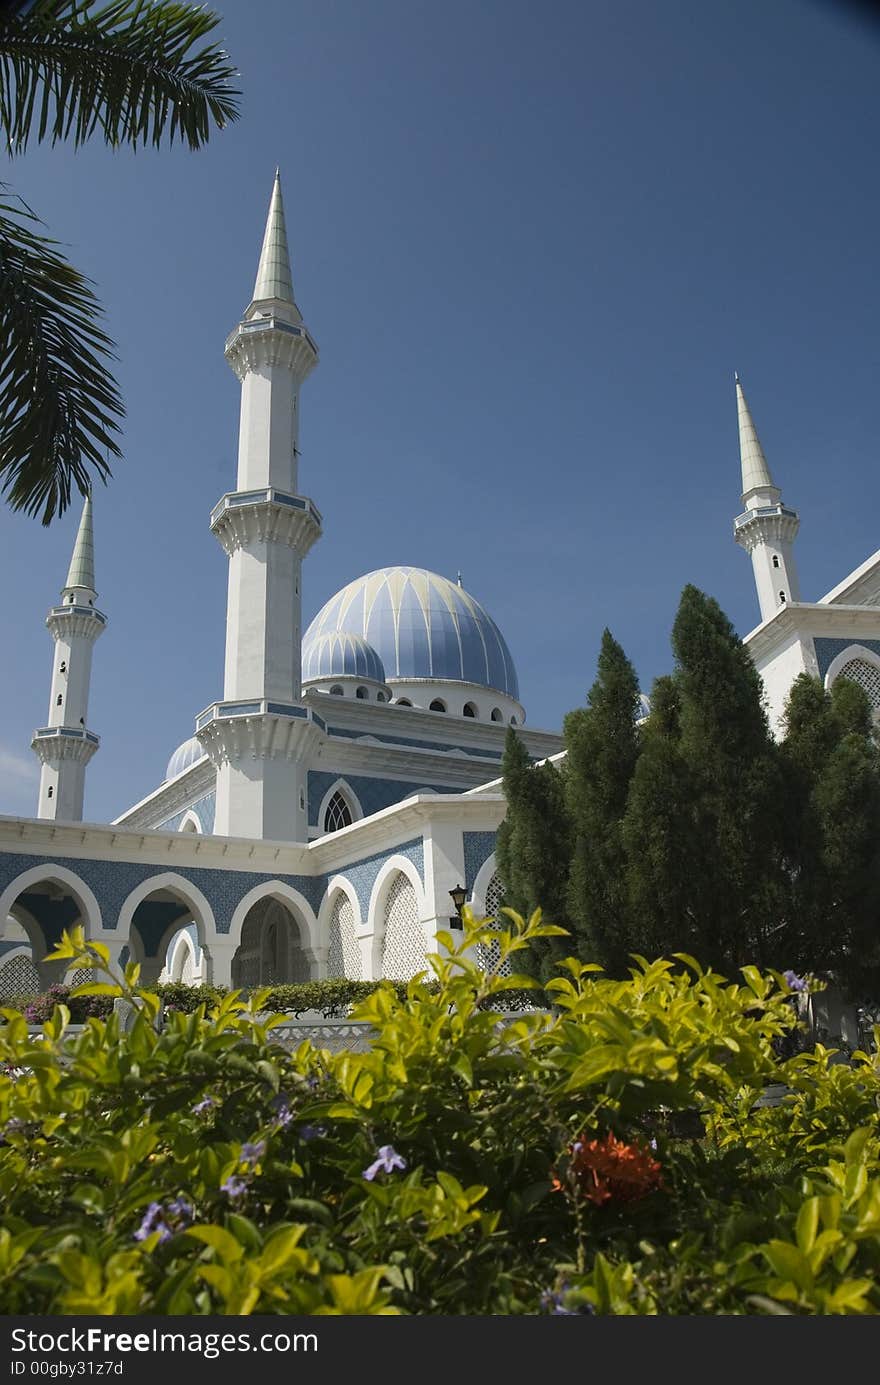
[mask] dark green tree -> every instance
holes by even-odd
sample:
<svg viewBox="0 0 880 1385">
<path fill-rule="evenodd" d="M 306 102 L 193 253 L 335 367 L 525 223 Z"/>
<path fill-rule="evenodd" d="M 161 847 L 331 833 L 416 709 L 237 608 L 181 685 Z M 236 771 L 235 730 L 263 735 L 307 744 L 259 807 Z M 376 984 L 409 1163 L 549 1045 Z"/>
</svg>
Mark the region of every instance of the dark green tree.
<svg viewBox="0 0 880 1385">
<path fill-rule="evenodd" d="M 549 762 L 534 766 L 519 736 L 511 726 L 507 733 L 502 769 L 507 811 L 496 838 L 496 860 L 505 891 L 504 903 L 527 918 L 540 906 L 546 921 L 568 929 L 566 892 L 571 845 L 562 774 Z M 555 961 L 572 952 L 570 938 L 535 939 L 529 952 L 517 953 L 516 967 L 543 980 L 553 974 Z"/>
<path fill-rule="evenodd" d="M 639 736 L 636 720 L 639 708 L 637 675 L 621 647 L 607 629 L 603 632 L 596 680 L 590 690 L 586 707 L 568 714 L 563 727 L 567 749 L 566 774 L 566 797 L 571 824 L 572 852 L 568 892 L 568 905 L 581 959 L 598 962 L 616 974 L 624 973 L 632 947 L 622 826 L 629 789 L 639 753 Z"/>
<path fill-rule="evenodd" d="M 145 147 L 180 140 L 196 150 L 206 142 L 213 127 L 221 128 L 237 117 L 237 93 L 229 83 L 235 72 L 222 48 L 203 41 L 220 20 L 206 8 L 170 0 L 114 0 L 102 5 L 89 0 L 6 0 L 0 9 L 0 128 L 13 155 L 21 155 L 33 142 L 65 140 L 78 147 L 96 135 L 112 146 Z M 124 409 L 112 374 L 113 344 L 101 326 L 101 310 L 88 281 L 68 263 L 33 211 L 0 184 L 0 484 L 12 508 L 41 514 L 45 525 L 67 508 L 74 487 L 85 495 L 94 476 L 107 479 L 110 455 L 121 455 L 116 438 Z"/>
<path fill-rule="evenodd" d="M 786 774 L 788 841 L 792 967 L 828 972 L 854 999 L 880 996 L 880 761 L 867 696 L 853 681 L 840 679 L 826 692 L 819 680 L 803 674 L 794 683 L 786 706 L 785 735 L 781 755 Z"/>
</svg>

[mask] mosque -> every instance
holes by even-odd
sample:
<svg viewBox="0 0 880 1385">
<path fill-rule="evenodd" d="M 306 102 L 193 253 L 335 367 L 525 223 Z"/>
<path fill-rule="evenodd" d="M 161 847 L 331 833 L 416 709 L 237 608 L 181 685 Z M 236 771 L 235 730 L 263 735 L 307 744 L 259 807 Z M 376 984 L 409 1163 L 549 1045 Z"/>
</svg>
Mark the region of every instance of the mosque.
<svg viewBox="0 0 880 1385">
<path fill-rule="evenodd" d="M 161 784 L 107 825 L 82 822 L 85 773 L 101 742 L 87 724 L 93 647 L 109 623 L 97 602 L 91 501 L 85 503 L 64 587 L 46 622 L 53 641 L 48 720 L 32 737 L 41 772 L 36 818 L 0 816 L 0 998 L 33 992 L 63 977 L 63 965 L 44 961 L 63 929 L 79 923 L 119 961 L 138 959 L 144 977 L 243 985 L 333 977 L 408 977 L 421 969 L 439 931 L 457 922 L 450 892 L 462 886 L 476 911 L 491 913 L 501 896 L 493 845 L 505 808 L 499 775 L 506 729 L 512 725 L 535 761 L 561 752 L 562 735 L 528 726 L 510 650 L 490 614 L 460 583 L 421 568 L 395 565 L 359 576 L 330 598 L 302 634 L 302 564 L 323 530 L 320 510 L 298 488 L 300 388 L 318 362 L 318 349 L 295 301 L 280 180 L 276 173 L 252 299 L 226 342 L 225 355 L 242 388 L 236 485 L 211 510 L 210 526 L 229 561 L 223 695 L 195 716 L 194 733 L 172 752 Z M 751 556 L 761 621 L 745 640 L 765 685 L 769 714 L 777 730 L 788 688 L 802 670 L 831 682 L 842 675 L 861 683 L 880 716 L 880 550 L 815 603 L 801 600 L 793 549 L 800 521 L 774 484 L 740 382 L 736 381 L 744 508 L 734 521 L 734 538 Z"/>
</svg>

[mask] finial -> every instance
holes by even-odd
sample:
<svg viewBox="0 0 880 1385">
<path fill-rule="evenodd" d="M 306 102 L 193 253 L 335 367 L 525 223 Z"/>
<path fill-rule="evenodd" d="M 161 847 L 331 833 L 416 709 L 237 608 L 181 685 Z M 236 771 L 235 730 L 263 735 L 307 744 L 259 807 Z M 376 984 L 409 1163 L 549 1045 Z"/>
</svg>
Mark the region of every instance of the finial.
<svg viewBox="0 0 880 1385">
<path fill-rule="evenodd" d="M 276 299 L 293 303 L 294 296 L 279 169 L 276 169 L 253 296 L 253 301 Z"/>
<path fill-rule="evenodd" d="M 457 573 L 457 583 L 458 587 L 463 588 L 462 574 L 460 570 Z"/>
<path fill-rule="evenodd" d="M 734 372 L 735 382 L 739 384 L 739 376 L 737 371 L 736 370 Z"/>
</svg>

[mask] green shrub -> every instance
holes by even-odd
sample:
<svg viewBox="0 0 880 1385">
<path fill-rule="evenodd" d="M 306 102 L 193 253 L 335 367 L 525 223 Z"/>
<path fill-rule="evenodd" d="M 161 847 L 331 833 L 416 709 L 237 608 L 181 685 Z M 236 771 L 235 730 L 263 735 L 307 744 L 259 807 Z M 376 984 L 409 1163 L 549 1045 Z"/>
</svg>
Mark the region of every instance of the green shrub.
<svg viewBox="0 0 880 1385">
<path fill-rule="evenodd" d="M 436 986 L 378 984 L 353 1013 L 377 1032 L 368 1052 L 332 1055 L 305 1042 L 292 1055 L 273 1042 L 265 992 L 170 1015 L 157 1031 L 158 995 L 137 989 L 136 966 L 118 983 L 90 983 L 81 995 L 126 996 L 139 1011 L 127 1034 L 113 1014 L 66 1038 L 67 1010 L 59 1006 L 36 1037 L 16 1011 L 0 1011 L 0 1265 L 0 1313 L 25 1313 L 795 1314 L 880 1312 L 880 1157 L 878 1153 L 879 1064 L 863 1054 L 837 1065 L 823 1049 L 782 1060 L 774 1049 L 796 1024 L 788 980 L 747 967 L 733 984 L 684 957 L 650 963 L 637 957 L 628 980 L 613 981 L 573 960 L 547 986 L 554 1008 L 501 1020 L 509 992 L 528 987 L 527 978 L 482 973 L 465 950 L 497 939 L 500 961 L 559 930 L 509 914 L 509 930 L 468 923 L 462 941 L 441 935 L 442 953 L 429 959 Z M 104 950 L 74 934 L 56 954 L 96 969 L 106 965 Z M 755 1104 L 773 1083 L 787 1092 L 779 1106 Z"/>
</svg>

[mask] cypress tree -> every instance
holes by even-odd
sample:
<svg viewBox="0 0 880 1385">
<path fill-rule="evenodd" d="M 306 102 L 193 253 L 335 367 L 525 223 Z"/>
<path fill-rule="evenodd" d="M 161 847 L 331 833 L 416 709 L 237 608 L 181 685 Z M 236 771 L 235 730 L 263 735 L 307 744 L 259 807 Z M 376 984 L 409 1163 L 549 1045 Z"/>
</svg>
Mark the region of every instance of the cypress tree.
<svg viewBox="0 0 880 1385">
<path fill-rule="evenodd" d="M 597 961 L 617 975 L 624 973 L 631 948 L 626 880 L 626 860 L 622 828 L 628 793 L 640 749 L 636 720 L 639 708 L 637 675 L 620 645 L 606 628 L 602 638 L 596 681 L 590 690 L 587 707 L 574 711 L 565 718 L 564 733 L 567 749 L 566 794 L 572 830 L 572 856 L 568 890 L 569 912 L 576 932 L 578 953 L 583 960 Z"/>
<path fill-rule="evenodd" d="M 791 921 L 790 942 L 791 967 L 829 972 L 855 998 L 877 993 L 880 982 L 880 946 L 876 921 L 880 915 L 880 757 L 874 738 L 868 701 L 862 689 L 848 679 L 837 680 L 828 694 L 817 679 L 803 674 L 794 683 L 786 706 L 785 737 L 781 752 L 786 777 Z"/>
<path fill-rule="evenodd" d="M 769 964 L 785 907 L 782 828 L 784 803 L 778 753 L 767 723 L 761 680 L 749 654 L 716 601 L 690 585 L 684 588 L 672 635 L 676 683 L 681 700 L 679 752 L 685 767 L 690 801 L 690 835 L 687 859 L 676 866 L 687 871 L 689 911 L 703 942 L 702 958 L 730 972 L 746 962 Z"/>
<path fill-rule="evenodd" d="M 496 837 L 496 859 L 504 890 L 504 903 L 527 918 L 540 906 L 545 921 L 568 928 L 566 893 L 571 845 L 562 774 L 549 761 L 535 766 L 512 726 L 507 732 L 502 767 L 504 793 L 507 800 L 506 814 Z M 555 962 L 573 951 L 571 938 L 536 939 L 528 952 L 516 953 L 513 966 L 544 980 L 554 973 Z"/>
</svg>

